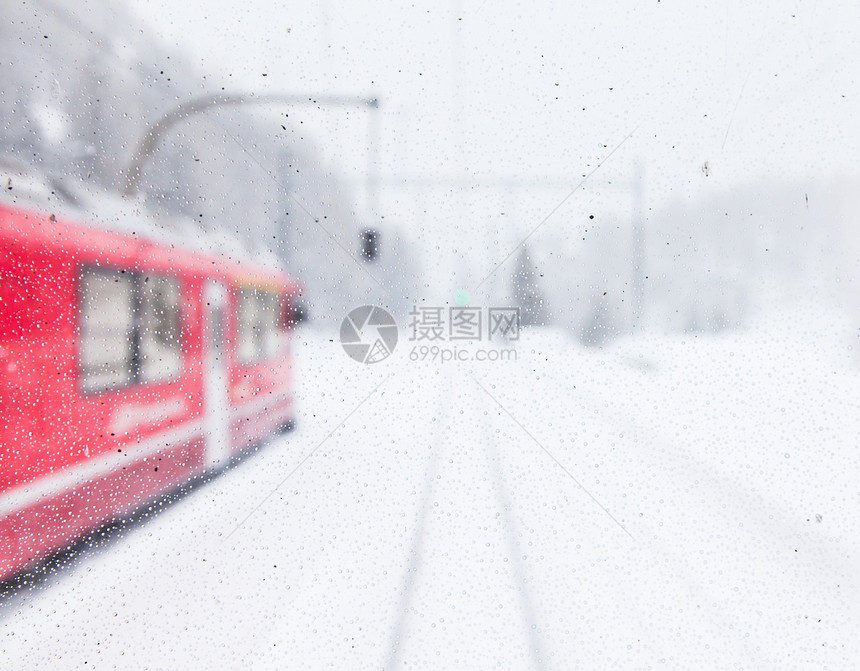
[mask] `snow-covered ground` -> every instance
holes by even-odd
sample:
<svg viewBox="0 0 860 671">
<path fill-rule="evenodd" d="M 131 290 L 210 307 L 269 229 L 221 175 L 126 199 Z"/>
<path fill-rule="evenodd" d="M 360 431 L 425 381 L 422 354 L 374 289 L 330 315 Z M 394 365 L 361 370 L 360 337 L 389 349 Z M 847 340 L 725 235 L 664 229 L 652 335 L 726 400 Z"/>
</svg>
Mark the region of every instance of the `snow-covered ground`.
<svg viewBox="0 0 860 671">
<path fill-rule="evenodd" d="M 516 346 L 518 361 L 439 363 L 409 361 L 410 343 L 402 343 L 390 359 L 370 367 L 353 362 L 328 335 L 301 329 L 297 335 L 299 428 L 222 475 L 35 585 L 0 600 L 1 668 L 256 669 L 628 669 L 855 668 L 860 661 L 860 367 L 850 325 L 810 308 L 774 316 L 744 332 L 704 336 L 642 336 L 599 349 L 582 349 L 560 331 L 526 329 Z"/>
</svg>

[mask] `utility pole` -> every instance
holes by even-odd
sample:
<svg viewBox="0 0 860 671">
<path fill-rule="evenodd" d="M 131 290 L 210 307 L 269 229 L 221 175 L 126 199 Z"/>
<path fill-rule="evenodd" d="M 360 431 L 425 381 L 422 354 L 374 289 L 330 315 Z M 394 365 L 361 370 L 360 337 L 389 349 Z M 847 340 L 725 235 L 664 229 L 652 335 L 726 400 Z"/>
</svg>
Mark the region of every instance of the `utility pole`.
<svg viewBox="0 0 860 671">
<path fill-rule="evenodd" d="M 368 139 L 366 184 L 367 194 L 367 208 L 369 216 L 375 221 L 379 219 L 378 206 L 379 176 L 379 163 L 380 119 L 378 113 L 371 113 L 368 118 Z M 378 99 L 374 98 L 365 102 L 374 112 L 379 109 Z"/>
<path fill-rule="evenodd" d="M 644 265 L 645 261 L 644 238 L 644 168 L 641 162 L 637 162 L 633 182 L 632 244 L 632 331 L 635 333 L 641 330 L 641 324 L 644 307 Z"/>
</svg>

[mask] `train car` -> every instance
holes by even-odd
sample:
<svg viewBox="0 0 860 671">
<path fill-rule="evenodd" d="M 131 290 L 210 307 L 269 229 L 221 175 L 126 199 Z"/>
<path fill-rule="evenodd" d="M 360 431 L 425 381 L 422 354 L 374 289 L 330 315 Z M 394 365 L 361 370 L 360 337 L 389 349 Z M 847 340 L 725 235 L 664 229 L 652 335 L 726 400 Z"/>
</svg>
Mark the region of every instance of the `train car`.
<svg viewBox="0 0 860 671">
<path fill-rule="evenodd" d="M 283 272 L 244 260 L 215 255 L 150 240 L 136 231 L 112 232 L 0 202 L 0 536 L 0 580 L 4 580 L 110 520 L 119 519 L 198 474 L 220 468 L 237 453 L 293 422 L 292 371 L 290 352 L 290 314 L 300 287 Z"/>
</svg>

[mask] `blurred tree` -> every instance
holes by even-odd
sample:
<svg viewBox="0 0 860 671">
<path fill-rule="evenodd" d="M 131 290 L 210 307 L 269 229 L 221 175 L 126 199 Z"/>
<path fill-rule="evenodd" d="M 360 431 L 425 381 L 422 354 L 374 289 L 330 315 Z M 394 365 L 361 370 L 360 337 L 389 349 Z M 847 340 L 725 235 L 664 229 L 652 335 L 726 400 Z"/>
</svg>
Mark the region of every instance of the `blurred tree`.
<svg viewBox="0 0 860 671">
<path fill-rule="evenodd" d="M 522 326 L 543 325 L 547 323 L 547 314 L 546 303 L 538 281 L 538 272 L 535 265 L 529 255 L 528 247 L 524 245 L 520 250 L 512 280 L 512 293 L 515 304 L 519 306 L 521 311 L 520 317 Z"/>
</svg>

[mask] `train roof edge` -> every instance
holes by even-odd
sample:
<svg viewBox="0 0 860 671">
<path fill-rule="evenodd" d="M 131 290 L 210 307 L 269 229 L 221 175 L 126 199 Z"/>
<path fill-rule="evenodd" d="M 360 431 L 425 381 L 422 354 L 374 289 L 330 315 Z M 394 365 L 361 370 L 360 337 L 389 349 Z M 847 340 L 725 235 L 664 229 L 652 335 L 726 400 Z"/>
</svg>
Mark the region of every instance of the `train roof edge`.
<svg viewBox="0 0 860 671">
<path fill-rule="evenodd" d="M 163 213 L 155 213 L 147 208 L 142 198 L 131 198 L 87 184 L 49 179 L 29 165 L 8 157 L 0 157 L 0 208 L 21 214 L 34 214 L 45 220 L 58 221 L 63 225 L 126 237 L 131 236 L 142 243 L 148 243 L 156 247 L 169 247 L 193 254 L 218 257 L 241 273 L 241 267 L 276 274 L 292 286 L 292 291 L 301 292 L 301 283 L 285 271 L 274 254 L 266 248 L 251 248 L 244 240 L 222 229 L 203 230 L 190 218 Z"/>
</svg>

